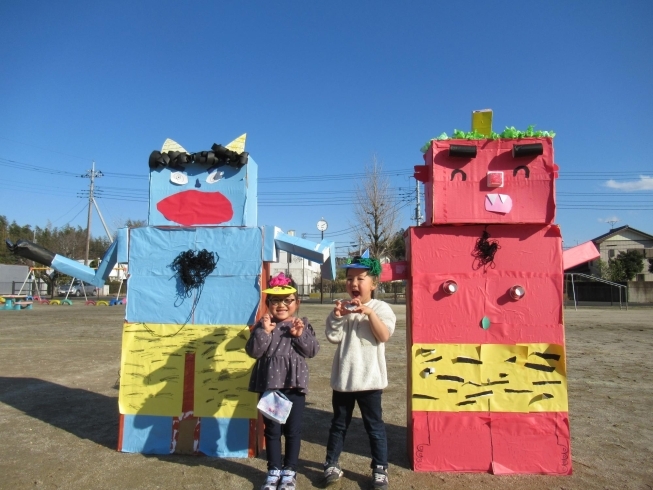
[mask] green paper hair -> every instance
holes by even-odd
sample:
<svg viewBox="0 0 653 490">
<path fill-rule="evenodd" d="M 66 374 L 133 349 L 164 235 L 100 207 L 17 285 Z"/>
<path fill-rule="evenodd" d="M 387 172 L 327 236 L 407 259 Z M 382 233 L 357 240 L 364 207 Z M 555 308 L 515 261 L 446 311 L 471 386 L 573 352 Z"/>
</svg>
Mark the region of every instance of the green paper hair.
<svg viewBox="0 0 653 490">
<path fill-rule="evenodd" d="M 423 154 L 427 152 L 433 140 L 441 141 L 451 139 L 479 140 L 516 139 L 538 137 L 545 137 L 554 138 L 556 134 L 552 131 L 534 130 L 534 125 L 529 125 L 525 131 L 518 130 L 514 127 L 506 127 L 500 134 L 492 131 L 489 137 L 482 134 L 475 130 L 467 132 L 455 129 L 450 139 L 447 134 L 443 133 L 437 137 L 430 140 L 420 149 Z"/>
<path fill-rule="evenodd" d="M 369 269 L 369 274 L 372 276 L 378 277 L 382 271 L 380 262 L 378 259 L 370 258 L 361 258 L 357 257 L 352 260 L 350 257 L 347 261 L 347 264 L 359 264 Z"/>
</svg>

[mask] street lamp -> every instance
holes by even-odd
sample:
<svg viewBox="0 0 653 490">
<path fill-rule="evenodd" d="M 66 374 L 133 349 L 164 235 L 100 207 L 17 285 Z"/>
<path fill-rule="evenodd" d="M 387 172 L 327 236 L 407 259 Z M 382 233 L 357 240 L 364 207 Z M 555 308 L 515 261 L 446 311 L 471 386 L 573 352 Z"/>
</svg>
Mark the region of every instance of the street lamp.
<svg viewBox="0 0 653 490">
<path fill-rule="evenodd" d="M 317 223 L 317 228 L 321 233 L 321 239 L 323 242 L 324 236 L 324 232 L 328 227 L 328 223 L 324 220 L 323 216 Z M 323 276 L 321 271 L 321 283 L 320 290 L 321 288 L 320 297 L 320 301 L 322 305 L 323 303 Z M 331 259 L 335 261 L 335 257 Z"/>
</svg>

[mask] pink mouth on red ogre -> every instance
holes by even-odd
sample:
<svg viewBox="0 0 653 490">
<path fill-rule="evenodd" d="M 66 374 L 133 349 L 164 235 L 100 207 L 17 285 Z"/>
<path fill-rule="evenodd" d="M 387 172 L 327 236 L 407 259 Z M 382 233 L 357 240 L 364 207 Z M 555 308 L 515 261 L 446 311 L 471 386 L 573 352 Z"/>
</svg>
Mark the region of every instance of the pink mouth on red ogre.
<svg viewBox="0 0 653 490">
<path fill-rule="evenodd" d="M 510 196 L 506 194 L 487 194 L 485 200 L 485 210 L 492 212 L 506 214 L 510 212 L 512 208 L 512 200 Z"/>
<path fill-rule="evenodd" d="M 170 196 L 158 202 L 156 207 L 163 215 L 168 220 L 185 226 L 198 225 L 207 225 L 224 223 L 232 219 L 234 213 L 231 203 L 227 197 L 218 192 L 207 193 L 194 190 L 188 190 Z"/>
</svg>

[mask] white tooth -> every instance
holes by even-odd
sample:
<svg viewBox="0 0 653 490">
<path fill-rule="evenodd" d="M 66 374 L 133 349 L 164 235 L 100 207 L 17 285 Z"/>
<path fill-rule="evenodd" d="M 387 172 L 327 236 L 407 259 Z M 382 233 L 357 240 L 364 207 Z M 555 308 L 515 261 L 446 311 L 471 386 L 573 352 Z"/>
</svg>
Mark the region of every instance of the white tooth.
<svg viewBox="0 0 653 490">
<path fill-rule="evenodd" d="M 497 195 L 495 194 L 488 194 L 487 197 L 491 203 L 493 206 L 496 200 Z"/>
<path fill-rule="evenodd" d="M 502 203 L 505 203 L 508 197 L 507 195 L 499 194 L 499 197 Z"/>
</svg>

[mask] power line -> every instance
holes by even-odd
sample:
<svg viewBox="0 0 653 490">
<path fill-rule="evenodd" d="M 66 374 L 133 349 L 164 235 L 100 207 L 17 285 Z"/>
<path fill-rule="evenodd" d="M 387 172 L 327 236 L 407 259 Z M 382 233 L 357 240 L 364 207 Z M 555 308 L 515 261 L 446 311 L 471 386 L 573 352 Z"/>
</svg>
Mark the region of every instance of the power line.
<svg viewBox="0 0 653 490">
<path fill-rule="evenodd" d="M 58 169 L 54 169 L 17 161 L 0 157 L 0 166 L 3 166 L 42 173 L 63 175 L 68 176 L 77 177 L 80 176 L 76 173 Z"/>
<path fill-rule="evenodd" d="M 561 171 L 559 180 L 583 180 L 587 181 L 608 179 L 619 181 L 628 180 L 651 173 L 650 170 L 616 171 Z M 259 183 L 284 183 L 337 180 L 353 180 L 367 177 L 365 172 L 349 173 L 345 175 L 323 174 L 312 174 L 301 176 L 275 177 L 265 177 L 259 176 Z M 78 176 L 78 174 L 68 171 L 50 168 L 0 157 L 0 165 L 26 170 L 71 176 Z M 114 172 L 105 172 L 104 175 L 108 177 L 138 179 L 149 179 L 148 174 L 137 174 Z M 404 169 L 384 170 L 379 174 L 386 176 L 412 176 L 415 171 L 411 168 Z"/>
<path fill-rule="evenodd" d="M 4 137 L 0 137 L 0 139 L 20 144 L 26 146 L 43 150 L 49 153 L 53 153 L 58 154 L 65 156 L 76 158 L 87 161 L 93 158 L 83 157 L 68 153 L 61 152 L 53 150 L 49 147 L 43 147 L 36 145 Z"/>
<path fill-rule="evenodd" d="M 80 203 L 83 203 L 83 201 L 78 201 L 67 211 L 62 215 L 58 218 L 52 221 L 53 224 L 56 223 L 62 218 L 72 211 L 75 207 L 79 206 Z M 82 207 L 80 211 L 77 213 L 73 219 L 77 217 L 81 211 L 83 211 L 84 208 Z"/>
</svg>

